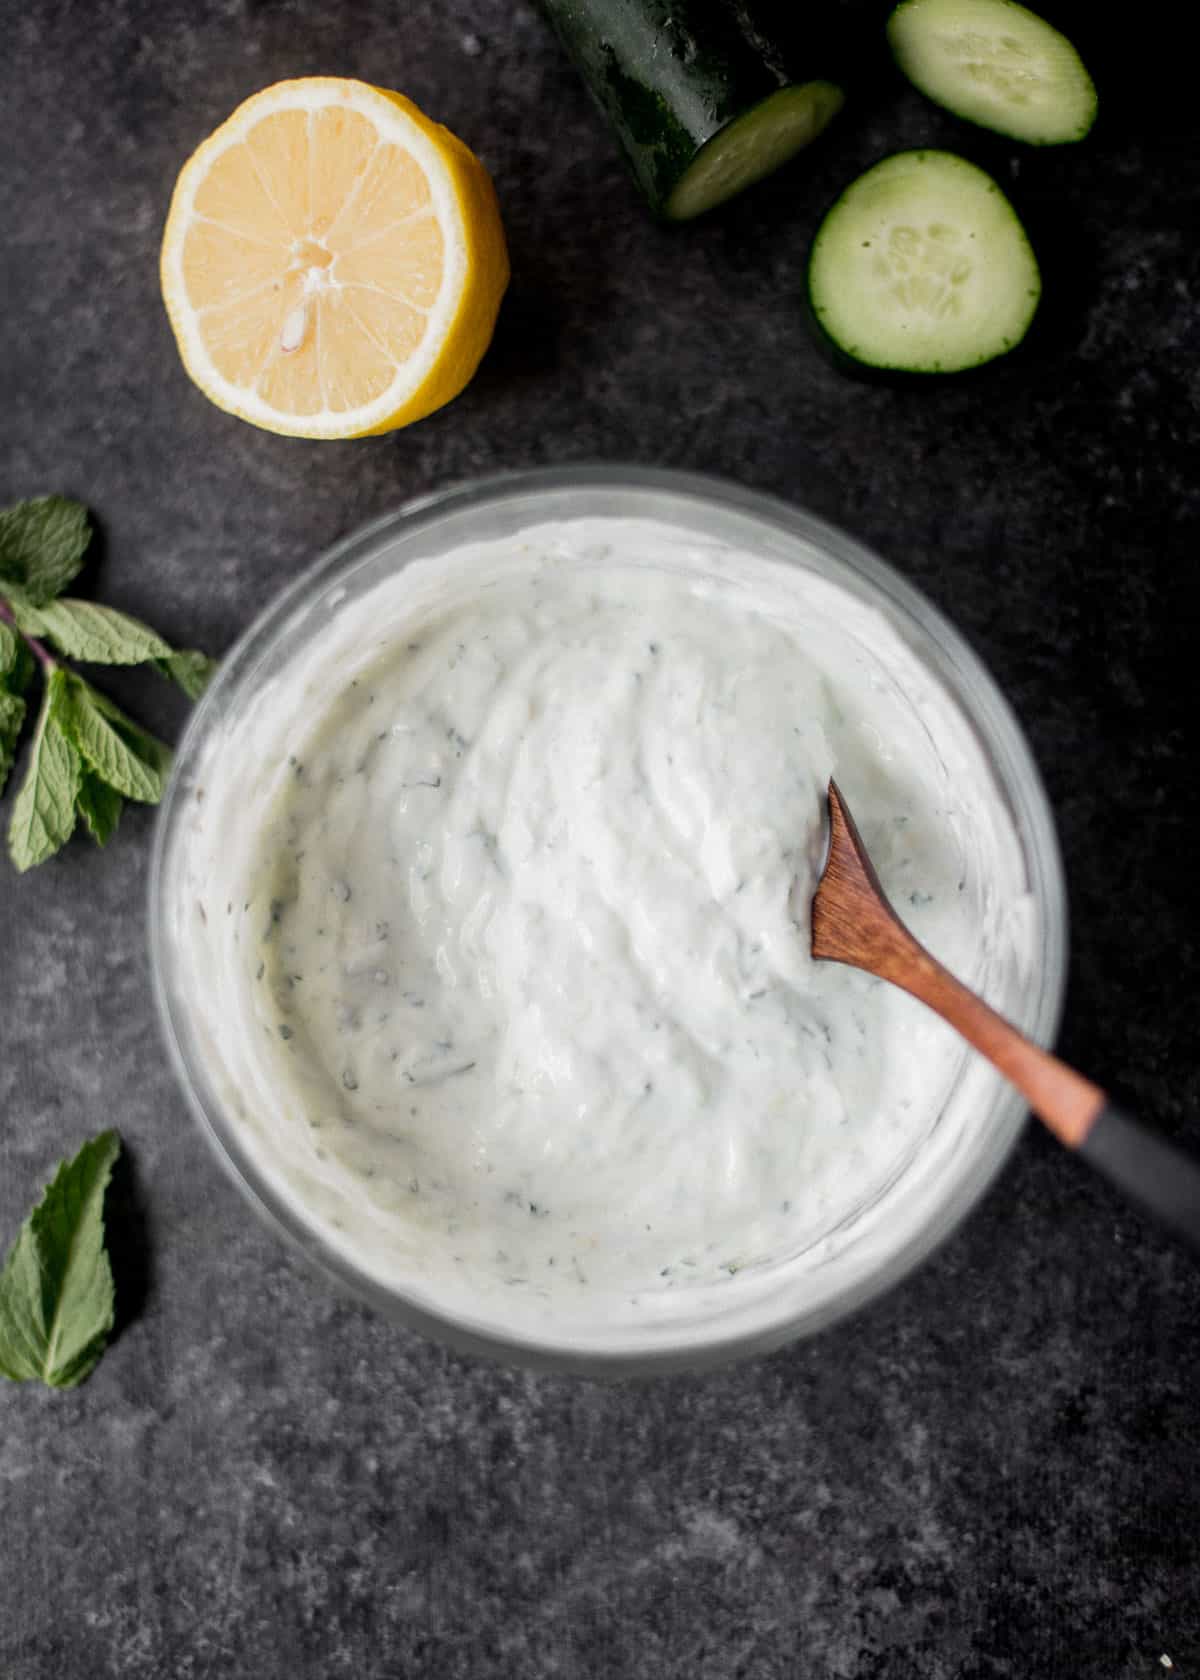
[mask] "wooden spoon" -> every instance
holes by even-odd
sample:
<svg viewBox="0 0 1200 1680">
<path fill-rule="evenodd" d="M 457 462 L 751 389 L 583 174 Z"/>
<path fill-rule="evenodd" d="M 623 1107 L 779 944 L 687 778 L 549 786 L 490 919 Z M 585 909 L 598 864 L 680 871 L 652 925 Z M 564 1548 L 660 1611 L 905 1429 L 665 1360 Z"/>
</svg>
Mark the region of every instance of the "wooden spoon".
<svg viewBox="0 0 1200 1680">
<path fill-rule="evenodd" d="M 904 989 L 946 1020 L 1018 1088 L 1040 1120 L 1064 1143 L 1200 1250 L 1200 1163 L 1117 1109 L 1105 1092 L 1025 1037 L 938 963 L 900 922 L 884 892 L 842 796 L 832 779 L 829 784 L 830 840 L 828 858 L 812 902 L 812 954 L 814 959 L 835 961 L 862 969 Z"/>
</svg>

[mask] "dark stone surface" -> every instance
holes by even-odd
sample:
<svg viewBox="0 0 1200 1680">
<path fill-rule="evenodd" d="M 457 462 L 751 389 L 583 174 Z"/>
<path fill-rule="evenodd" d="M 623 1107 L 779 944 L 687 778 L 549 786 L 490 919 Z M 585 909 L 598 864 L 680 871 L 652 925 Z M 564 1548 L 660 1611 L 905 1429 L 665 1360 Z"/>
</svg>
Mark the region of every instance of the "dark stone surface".
<svg viewBox="0 0 1200 1680">
<path fill-rule="evenodd" d="M 528 6 L 503 0 L 35 0 L 6 8 L 0 71 L 0 501 L 55 488 L 86 498 L 104 529 L 90 588 L 184 640 L 220 650 L 287 577 L 333 538 L 418 491 L 495 468 L 603 456 L 710 468 L 802 501 L 878 547 L 955 617 L 996 672 L 1032 737 L 1059 818 L 1072 896 L 1075 947 L 1063 1050 L 1176 1136 L 1198 1138 L 1195 687 L 1197 630 L 1200 162 L 1187 55 L 1122 8 L 1059 10 L 1097 64 L 1106 116 L 1087 145 L 1039 155 L 970 132 L 887 80 L 803 163 L 706 225 L 667 233 L 643 216 L 574 78 Z M 126 1328 L 80 1392 L 0 1391 L 0 1672 L 6 1680 L 201 1677 L 669 1677 L 691 1680 L 1127 1680 L 1199 1675 L 1200 1271 L 1100 1184 L 1032 1133 L 981 1210 L 917 1277 L 849 1324 L 777 1356 L 713 1375 L 614 1388 L 514 1373 L 445 1353 L 336 1298 L 262 1232 L 207 1155 L 168 1073 L 152 1022 L 142 924 L 149 817 L 133 811 L 104 855 L 82 843 L 24 880 L 0 869 L 0 1230 L 7 1240 L 53 1161 L 103 1122 L 118 1122 L 133 1165 L 114 1210 Z M 516 273 L 494 350 L 466 396 L 411 432 L 353 445 L 291 443 L 224 418 L 183 377 L 158 299 L 155 247 L 177 166 L 240 98 L 277 77 L 342 71 L 403 88 L 480 150 L 498 178 Z M 955 144 L 999 172 L 1040 238 L 1050 297 L 1029 353 L 983 378 L 913 390 L 853 384 L 827 368 L 808 342 L 800 308 L 801 266 L 816 214 L 842 182 L 885 149 L 922 142 Z M 169 733 L 183 714 L 165 686 L 114 684 Z"/>
</svg>

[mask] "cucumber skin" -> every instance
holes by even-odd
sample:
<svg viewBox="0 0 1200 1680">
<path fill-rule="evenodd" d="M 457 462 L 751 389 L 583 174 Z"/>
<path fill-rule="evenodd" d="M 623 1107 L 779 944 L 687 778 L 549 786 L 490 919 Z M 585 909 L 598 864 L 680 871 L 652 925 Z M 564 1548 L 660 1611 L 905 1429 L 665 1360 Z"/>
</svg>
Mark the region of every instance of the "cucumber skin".
<svg viewBox="0 0 1200 1680">
<path fill-rule="evenodd" d="M 958 382 L 985 376 L 999 364 L 1006 363 L 1026 346 L 1036 325 L 1041 303 L 1041 270 L 1034 252 L 1038 276 L 1039 295 L 1029 322 L 1020 338 L 1005 350 L 970 365 L 952 369 L 898 367 L 864 361 L 850 354 L 827 330 L 819 314 L 812 290 L 812 255 L 827 219 L 859 181 L 881 163 L 904 154 L 904 150 L 885 154 L 855 176 L 828 206 L 817 225 L 805 269 L 804 312 L 814 343 L 835 371 L 865 383 L 898 387 L 913 387 L 948 379 Z M 1023 221 L 1017 217 L 1022 233 L 1029 244 Z M 928 152 L 932 148 L 907 148 L 916 153 Z"/>
<path fill-rule="evenodd" d="M 1016 0 L 1016 9 L 1030 13 L 1048 30 L 1068 43 L 1092 92 L 1091 108 L 1086 121 L 1078 131 L 1061 139 L 1043 139 L 1015 134 L 999 121 L 989 121 L 980 116 L 967 113 L 948 98 L 932 94 L 913 80 L 901 60 L 901 54 L 893 39 L 893 26 L 899 15 L 907 10 L 911 0 L 900 0 L 888 17 L 885 32 L 895 68 L 921 96 L 960 121 L 1015 143 L 1039 148 L 1078 144 L 1090 135 L 1099 114 L 1099 97 L 1092 77 L 1070 38 L 1044 18 Z"/>
<path fill-rule="evenodd" d="M 542 0 L 540 6 L 617 136 L 640 189 L 653 211 L 661 217 L 672 192 L 705 144 L 733 120 L 791 82 L 784 52 L 773 43 L 760 16 L 740 0 Z"/>
<path fill-rule="evenodd" d="M 829 335 L 815 309 L 807 282 L 803 297 L 805 321 L 813 344 L 824 362 L 837 374 L 865 386 L 880 386 L 898 390 L 905 389 L 928 388 L 939 381 L 949 379 L 956 383 L 986 377 L 997 364 L 1006 362 L 1025 341 L 999 356 L 967 368 L 947 372 L 930 369 L 921 370 L 882 366 L 862 361 L 850 355 Z"/>
<path fill-rule="evenodd" d="M 985 360 L 965 367 L 949 370 L 889 367 L 861 361 L 849 355 L 828 334 L 817 315 L 806 286 L 804 297 L 804 312 L 811 338 L 820 356 L 837 374 L 866 386 L 881 386 L 897 390 L 923 388 L 928 389 L 940 381 L 949 380 L 956 384 L 985 379 L 991 376 L 1026 348 L 1034 328 L 1033 322 L 1022 338 L 1009 349 Z"/>
</svg>

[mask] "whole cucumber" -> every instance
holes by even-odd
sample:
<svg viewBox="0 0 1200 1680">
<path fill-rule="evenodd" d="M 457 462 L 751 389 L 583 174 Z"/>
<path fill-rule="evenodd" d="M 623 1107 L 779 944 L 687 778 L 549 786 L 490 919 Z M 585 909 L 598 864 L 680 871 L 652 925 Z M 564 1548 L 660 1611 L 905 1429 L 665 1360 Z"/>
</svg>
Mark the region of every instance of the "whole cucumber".
<svg viewBox="0 0 1200 1680">
<path fill-rule="evenodd" d="M 843 104 L 843 89 L 832 79 L 798 79 L 786 52 L 764 19 L 765 7 L 738 0 L 540 0 L 543 9 L 616 134 L 650 208 L 669 219 L 682 220 L 702 213 L 774 170 L 818 135 Z"/>
</svg>

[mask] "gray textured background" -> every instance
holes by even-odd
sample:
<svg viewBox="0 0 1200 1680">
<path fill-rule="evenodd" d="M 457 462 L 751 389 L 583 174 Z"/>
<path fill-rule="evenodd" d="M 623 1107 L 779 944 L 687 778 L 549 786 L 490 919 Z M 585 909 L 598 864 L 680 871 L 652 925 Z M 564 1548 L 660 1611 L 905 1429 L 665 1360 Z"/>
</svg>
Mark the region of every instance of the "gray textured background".
<svg viewBox="0 0 1200 1680">
<path fill-rule="evenodd" d="M 1003 682 L 1035 744 L 1061 825 L 1074 913 L 1074 963 L 1063 1050 L 1177 1135 L 1197 1138 L 1196 730 L 1188 711 L 1196 664 L 1200 164 L 1185 57 L 1160 38 L 1061 7 L 1100 70 L 1106 118 L 1085 147 L 1038 155 L 972 134 L 885 80 L 809 159 L 710 223 L 667 233 L 642 215 L 599 124 L 532 10 L 503 0 L 27 0 L 8 0 L 0 65 L 0 501 L 56 489 L 87 499 L 104 532 L 89 589 L 214 652 L 322 545 L 416 492 L 492 468 L 604 456 L 709 468 L 799 499 L 877 546 L 956 618 Z M 977 1217 L 903 1289 L 816 1342 L 720 1374 L 619 1388 L 517 1374 L 443 1352 L 336 1298 L 258 1228 L 210 1159 L 169 1077 L 151 1019 L 142 924 L 150 817 L 132 811 L 106 854 L 82 843 L 24 880 L 0 866 L 0 1235 L 6 1243 L 54 1160 L 103 1123 L 119 1125 L 132 1163 L 111 1208 L 125 1327 L 88 1386 L 70 1395 L 0 1388 L 0 1676 L 77 1678 L 671 1676 L 686 1680 L 1105 1680 L 1200 1675 L 1198 1268 L 1038 1135 L 1030 1135 Z M 467 395 L 412 431 L 368 443 L 307 445 L 258 433 L 208 406 L 180 372 L 158 299 L 155 248 L 177 166 L 239 99 L 272 79 L 309 72 L 358 74 L 405 90 L 479 149 L 497 177 L 516 272 L 494 349 Z M 921 142 L 956 144 L 995 170 L 1019 200 L 1045 259 L 1050 296 L 1036 343 L 988 378 L 914 390 L 848 383 L 818 359 L 800 318 L 801 265 L 816 215 L 841 183 L 887 148 Z M 183 714 L 164 686 L 139 677 L 111 688 L 168 734 Z"/>
</svg>

